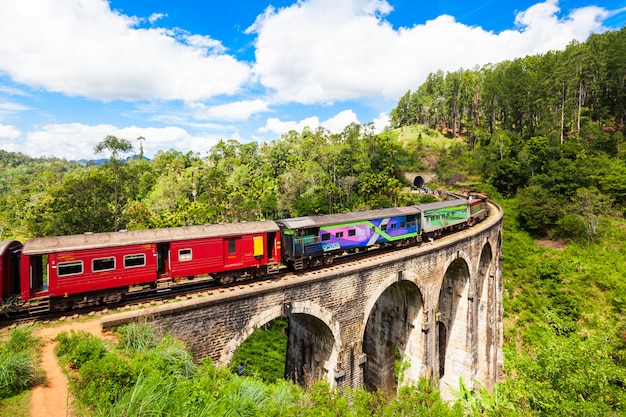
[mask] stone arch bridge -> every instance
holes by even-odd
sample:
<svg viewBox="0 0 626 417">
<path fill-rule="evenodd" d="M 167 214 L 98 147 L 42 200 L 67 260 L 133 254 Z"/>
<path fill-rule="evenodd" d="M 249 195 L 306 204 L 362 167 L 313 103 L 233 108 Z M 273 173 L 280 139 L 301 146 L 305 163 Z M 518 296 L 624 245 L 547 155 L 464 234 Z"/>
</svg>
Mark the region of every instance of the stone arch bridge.
<svg viewBox="0 0 626 417">
<path fill-rule="evenodd" d="M 102 319 L 102 326 L 107 329 L 145 316 L 160 332 L 169 333 L 187 343 L 197 358 L 209 356 L 218 364 L 228 364 L 237 348 L 257 329 L 280 316 L 289 318 L 286 375 L 303 380 L 325 379 L 338 388 L 395 389 L 394 363 L 400 353 L 405 363 L 401 384 L 411 383 L 422 376 L 437 378 L 443 398 L 450 398 L 450 388 L 458 388 L 459 377 L 471 388 L 478 382 L 489 388 L 497 381 L 503 366 L 502 341 L 502 293 L 501 250 L 502 210 L 492 203 L 490 216 L 483 222 L 459 233 L 414 247 L 372 256 L 363 261 L 338 264 L 329 268 L 286 277 L 213 290 L 198 298 L 108 316 Z"/>
</svg>

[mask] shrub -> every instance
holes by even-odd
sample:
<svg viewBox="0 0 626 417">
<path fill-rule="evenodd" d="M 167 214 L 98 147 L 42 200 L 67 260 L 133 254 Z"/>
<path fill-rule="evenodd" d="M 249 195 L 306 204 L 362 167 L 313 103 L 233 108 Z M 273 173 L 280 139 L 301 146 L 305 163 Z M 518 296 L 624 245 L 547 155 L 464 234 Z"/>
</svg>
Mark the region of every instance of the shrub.
<svg viewBox="0 0 626 417">
<path fill-rule="evenodd" d="M 65 332 L 58 334 L 56 339 L 59 343 L 55 348 L 55 353 L 60 357 L 67 361 L 70 366 L 75 369 L 80 369 L 83 365 L 89 361 L 101 358 L 106 352 L 104 345 L 102 340 L 88 333 L 82 331 L 78 332 L 72 331 L 70 335 Z"/>
<path fill-rule="evenodd" d="M 559 237 L 576 241 L 583 240 L 583 241 L 587 239 L 587 232 L 584 224 L 580 217 L 572 214 L 567 214 L 558 221 L 556 226 L 551 235 L 552 238 L 559 238 Z"/>
<path fill-rule="evenodd" d="M 136 373 L 130 361 L 122 356 L 115 353 L 108 353 L 98 359 L 88 361 L 79 369 L 79 378 L 77 384 L 79 398 L 83 403 L 108 407 L 114 402 L 123 391 L 127 389 L 135 383 L 137 379 Z"/>
</svg>

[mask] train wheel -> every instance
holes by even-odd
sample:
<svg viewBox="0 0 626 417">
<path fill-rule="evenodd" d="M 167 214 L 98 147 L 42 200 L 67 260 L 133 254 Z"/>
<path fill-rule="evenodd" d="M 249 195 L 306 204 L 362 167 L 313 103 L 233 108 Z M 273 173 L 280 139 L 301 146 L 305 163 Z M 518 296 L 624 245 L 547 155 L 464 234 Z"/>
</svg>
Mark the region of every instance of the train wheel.
<svg viewBox="0 0 626 417">
<path fill-rule="evenodd" d="M 215 279 L 220 285 L 229 284 L 235 281 L 235 277 L 233 276 L 221 275 L 223 276 L 216 276 Z"/>
</svg>

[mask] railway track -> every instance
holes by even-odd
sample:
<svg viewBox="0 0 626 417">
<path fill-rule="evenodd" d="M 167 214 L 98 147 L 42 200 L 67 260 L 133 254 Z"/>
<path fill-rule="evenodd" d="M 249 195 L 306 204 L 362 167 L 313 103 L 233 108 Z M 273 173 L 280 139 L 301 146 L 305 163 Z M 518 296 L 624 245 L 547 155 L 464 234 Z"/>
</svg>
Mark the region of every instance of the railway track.
<svg viewBox="0 0 626 417">
<path fill-rule="evenodd" d="M 231 289 L 243 285 L 253 285 L 259 282 L 269 282 L 298 277 L 323 269 L 330 265 L 321 265 L 307 269 L 293 272 L 284 267 L 277 273 L 263 277 L 236 281 L 226 284 L 220 284 L 215 280 L 209 277 L 199 277 L 188 280 L 179 280 L 168 287 L 143 289 L 125 293 L 121 301 L 62 311 L 50 311 L 33 314 L 27 310 L 8 312 L 0 312 L 0 329 L 26 323 L 47 322 L 71 318 L 77 318 L 106 313 L 110 311 L 121 311 L 135 309 L 202 296 L 210 291 Z M 407 249 L 428 245 L 427 241 L 416 245 L 408 245 L 400 247 L 373 247 L 365 251 L 347 254 L 334 258 L 333 266 L 346 266 L 357 265 L 362 261 Z M 454 235 L 462 235 L 468 228 L 459 232 L 451 232 L 440 235 L 435 241 Z"/>
<path fill-rule="evenodd" d="M 223 290 L 244 285 L 251 285 L 261 282 L 277 281 L 294 276 L 300 276 L 321 269 L 326 265 L 315 267 L 300 271 L 292 272 L 283 267 L 278 273 L 258 278 L 236 281 L 226 284 L 220 284 L 215 280 L 209 277 L 200 277 L 187 280 L 179 280 L 168 287 L 160 288 L 151 288 L 132 291 L 125 293 L 122 300 L 118 302 L 108 303 L 61 311 L 50 311 L 31 313 L 26 309 L 18 311 L 7 311 L 0 313 L 0 329 L 26 323 L 48 322 L 58 320 L 91 316 L 97 314 L 134 309 L 201 296 L 210 291 Z M 397 248 L 374 248 L 369 251 L 349 254 L 335 258 L 333 265 L 341 265 L 353 262 L 357 263 L 374 255 L 378 255 L 397 250 Z"/>
</svg>

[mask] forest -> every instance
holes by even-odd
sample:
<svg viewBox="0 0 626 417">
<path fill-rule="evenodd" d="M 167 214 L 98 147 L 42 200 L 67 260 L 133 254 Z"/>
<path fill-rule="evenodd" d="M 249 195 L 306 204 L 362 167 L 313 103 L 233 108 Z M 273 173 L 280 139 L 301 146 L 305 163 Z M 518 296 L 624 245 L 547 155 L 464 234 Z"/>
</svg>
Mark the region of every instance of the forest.
<svg viewBox="0 0 626 417">
<path fill-rule="evenodd" d="M 0 151 L 0 239 L 173 226 L 266 219 L 390 207 L 428 201 L 434 196 L 412 191 L 405 172 L 435 173 L 437 177 L 427 187 L 459 191 L 476 190 L 487 194 L 505 209 L 503 253 L 505 374 L 492 393 L 460 391 L 457 404 L 444 408 L 432 395 L 432 385 L 425 381 L 390 400 L 369 393 L 353 393 L 350 400 L 319 385 L 307 398 L 298 394 L 298 407 L 282 410 L 273 403 L 271 413 L 255 402 L 250 415 L 416 415 L 431 409 L 431 415 L 503 416 L 613 416 L 626 414 L 626 219 L 626 167 L 624 142 L 626 109 L 626 28 L 592 36 L 584 43 L 571 43 L 566 49 L 456 72 L 430 74 L 424 83 L 402 96 L 391 113 L 391 126 L 377 135 L 371 125 L 350 125 L 337 135 L 322 129 L 289 132 L 274 141 L 262 144 L 222 140 L 205 155 L 163 150 L 148 160 L 143 154 L 142 142 L 107 136 L 93 150 L 101 161 L 77 162 Z M 240 378 L 230 373 L 222 375 L 205 363 L 206 378 L 185 383 L 229 387 L 241 394 Z M 105 386 L 127 399 L 140 387 L 137 374 L 127 391 L 107 380 L 82 395 L 101 393 Z M 291 388 L 258 385 L 249 381 L 246 389 L 267 393 L 278 388 L 285 396 Z M 115 368 L 105 349 L 97 359 Z M 146 353 L 140 361 L 156 360 Z M 173 381 L 169 395 L 177 392 Z"/>
</svg>

